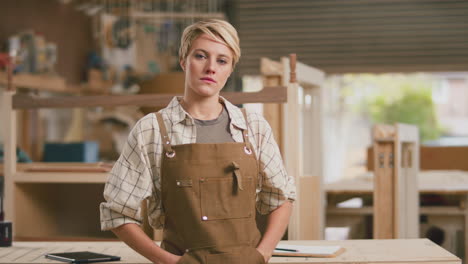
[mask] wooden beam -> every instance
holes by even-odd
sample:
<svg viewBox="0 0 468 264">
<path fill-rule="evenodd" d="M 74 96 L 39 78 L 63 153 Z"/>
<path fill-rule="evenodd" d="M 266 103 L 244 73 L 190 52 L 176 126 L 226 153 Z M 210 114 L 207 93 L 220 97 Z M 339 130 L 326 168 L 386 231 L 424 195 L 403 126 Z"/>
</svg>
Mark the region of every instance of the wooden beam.
<svg viewBox="0 0 468 264">
<path fill-rule="evenodd" d="M 374 224 L 373 239 L 393 239 L 395 232 L 394 226 L 395 210 L 394 184 L 393 155 L 393 143 L 386 142 L 384 143 L 374 143 L 374 147 L 376 151 L 377 166 L 374 171 L 375 178 L 374 183 Z"/>
<path fill-rule="evenodd" d="M 138 106 L 143 106 L 162 107 L 166 106 L 174 96 L 182 96 L 179 94 L 140 94 L 136 95 L 119 95 L 97 96 L 71 96 L 63 97 L 43 98 L 15 95 L 13 98 L 13 109 L 52 108 L 94 107 L 105 107 L 129 105 Z M 266 87 L 258 92 L 247 93 L 241 92 L 226 92 L 220 94 L 233 104 L 256 103 L 283 103 L 287 101 L 287 94 L 286 87 Z"/>
<path fill-rule="evenodd" d="M 2 101 L 3 110 L 2 113 L 2 126 L 4 130 L 4 196 L 3 194 L 4 204 L 5 220 L 14 222 L 15 218 L 15 202 L 14 195 L 16 186 L 13 178 L 16 171 L 16 162 L 17 158 L 16 151 L 16 135 L 17 137 L 16 128 L 16 111 L 12 109 L 12 98 L 16 91 L 9 91 L 7 90 L 3 92 Z M 15 234 L 15 225 L 13 225 L 13 234 Z"/>
</svg>

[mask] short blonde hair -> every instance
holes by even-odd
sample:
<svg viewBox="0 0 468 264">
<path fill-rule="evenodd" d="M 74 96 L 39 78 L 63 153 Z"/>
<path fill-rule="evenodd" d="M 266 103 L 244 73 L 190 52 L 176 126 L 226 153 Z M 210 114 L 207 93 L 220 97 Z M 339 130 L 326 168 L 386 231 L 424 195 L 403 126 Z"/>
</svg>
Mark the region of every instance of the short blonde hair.
<svg viewBox="0 0 468 264">
<path fill-rule="evenodd" d="M 186 59 L 187 57 L 193 42 L 195 40 L 201 35 L 205 33 L 214 39 L 223 43 L 227 45 L 231 50 L 233 54 L 233 60 L 232 65 L 234 69 L 235 66 L 240 59 L 241 53 L 239 43 L 239 38 L 236 29 L 229 23 L 225 21 L 217 19 L 211 19 L 209 20 L 199 21 L 185 28 L 181 38 L 181 44 L 179 50 L 179 60 L 181 61 Z"/>
</svg>

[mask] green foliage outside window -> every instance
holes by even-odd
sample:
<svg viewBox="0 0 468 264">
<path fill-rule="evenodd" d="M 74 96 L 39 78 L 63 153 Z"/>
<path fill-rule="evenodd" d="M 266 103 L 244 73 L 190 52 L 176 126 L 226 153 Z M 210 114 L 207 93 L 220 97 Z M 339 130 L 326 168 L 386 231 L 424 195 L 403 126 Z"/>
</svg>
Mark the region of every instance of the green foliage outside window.
<svg viewBox="0 0 468 264">
<path fill-rule="evenodd" d="M 435 106 L 432 99 L 432 87 L 435 82 L 430 76 L 424 75 L 400 75 L 396 74 L 378 75 L 346 75 L 344 79 L 346 85 L 345 92 L 348 96 L 351 95 L 361 94 L 361 99 L 357 105 L 359 110 L 368 115 L 372 123 L 383 123 L 388 124 L 403 123 L 416 125 L 419 129 L 420 133 L 420 140 L 423 141 L 439 138 L 443 131 L 436 120 Z"/>
</svg>

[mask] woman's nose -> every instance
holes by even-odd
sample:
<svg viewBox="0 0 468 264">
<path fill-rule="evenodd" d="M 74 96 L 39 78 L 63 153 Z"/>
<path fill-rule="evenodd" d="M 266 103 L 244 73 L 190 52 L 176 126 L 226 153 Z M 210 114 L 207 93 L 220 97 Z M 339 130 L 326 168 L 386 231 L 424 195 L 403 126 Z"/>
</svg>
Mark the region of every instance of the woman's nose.
<svg viewBox="0 0 468 264">
<path fill-rule="evenodd" d="M 216 71 L 216 61 L 210 59 L 208 60 L 207 61 L 205 67 L 205 72 L 208 74 L 214 74 Z"/>
</svg>

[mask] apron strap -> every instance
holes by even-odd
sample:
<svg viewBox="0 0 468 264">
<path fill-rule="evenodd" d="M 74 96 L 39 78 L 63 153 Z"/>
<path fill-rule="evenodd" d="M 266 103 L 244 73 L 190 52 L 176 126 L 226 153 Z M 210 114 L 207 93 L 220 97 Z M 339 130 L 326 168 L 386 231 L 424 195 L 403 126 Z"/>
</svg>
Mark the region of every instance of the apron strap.
<svg viewBox="0 0 468 264">
<path fill-rule="evenodd" d="M 163 147 L 166 153 L 174 153 L 174 151 L 171 146 L 170 141 L 170 139 L 167 132 L 166 127 L 164 123 L 163 118 L 161 113 L 157 112 L 156 115 L 160 130 L 161 137 L 162 141 Z"/>
<path fill-rule="evenodd" d="M 242 132 L 243 138 L 245 143 L 248 148 L 251 148 L 251 145 L 248 136 L 248 125 L 246 109 L 245 108 L 241 108 L 241 110 L 243 114 L 245 120 L 246 128 L 247 129 L 243 129 Z"/>
</svg>

